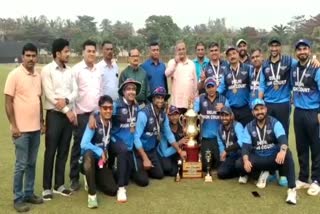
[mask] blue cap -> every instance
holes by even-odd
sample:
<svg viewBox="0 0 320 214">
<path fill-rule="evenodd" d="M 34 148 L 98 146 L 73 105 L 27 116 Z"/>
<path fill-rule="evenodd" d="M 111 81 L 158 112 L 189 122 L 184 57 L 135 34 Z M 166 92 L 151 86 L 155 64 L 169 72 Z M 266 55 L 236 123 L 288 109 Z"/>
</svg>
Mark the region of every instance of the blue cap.
<svg viewBox="0 0 320 214">
<path fill-rule="evenodd" d="M 179 109 L 175 106 L 171 105 L 168 110 L 168 115 L 171 115 L 175 113 L 180 114 L 180 113 Z"/>
<path fill-rule="evenodd" d="M 170 93 L 169 95 L 164 87 L 158 87 L 151 93 L 153 94 L 151 94 L 147 97 L 150 102 L 152 102 L 152 98 L 155 96 L 159 95 L 164 97 L 165 101 L 167 101 L 170 97 Z"/>
<path fill-rule="evenodd" d="M 253 110 L 256 106 L 261 105 L 265 106 L 265 104 L 264 100 L 260 99 L 261 98 L 257 98 L 253 100 L 251 106 Z"/>
<path fill-rule="evenodd" d="M 233 113 L 231 108 L 226 106 L 225 106 L 221 109 L 220 114 L 223 113 L 230 115 L 234 114 Z"/>
<path fill-rule="evenodd" d="M 298 40 L 295 44 L 295 49 L 297 49 L 300 45 L 304 45 L 310 48 L 311 46 L 311 42 L 309 40 L 303 39 Z"/>
<path fill-rule="evenodd" d="M 212 77 L 208 77 L 205 81 L 205 85 L 204 83 L 206 89 L 209 85 L 213 86 L 216 86 L 216 82 Z"/>
<path fill-rule="evenodd" d="M 228 46 L 225 52 L 226 54 L 227 55 L 229 51 L 234 50 L 238 51 L 236 47 L 232 46 Z"/>
</svg>

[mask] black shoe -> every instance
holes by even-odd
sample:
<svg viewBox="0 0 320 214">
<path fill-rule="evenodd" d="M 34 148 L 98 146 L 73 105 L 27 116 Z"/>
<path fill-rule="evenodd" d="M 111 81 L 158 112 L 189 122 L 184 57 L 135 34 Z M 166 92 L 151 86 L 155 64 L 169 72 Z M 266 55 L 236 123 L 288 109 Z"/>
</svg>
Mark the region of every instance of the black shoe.
<svg viewBox="0 0 320 214">
<path fill-rule="evenodd" d="M 25 204 L 27 203 L 21 202 L 15 202 L 14 205 L 14 209 L 18 212 L 28 212 L 30 209 L 29 205 Z"/>
<path fill-rule="evenodd" d="M 41 204 L 43 203 L 43 199 L 42 198 L 35 195 L 33 195 L 24 199 L 24 202 L 34 204 Z"/>
<path fill-rule="evenodd" d="M 70 187 L 71 191 L 78 191 L 80 189 L 80 185 L 79 181 L 73 181 L 72 183 L 71 181 L 71 186 Z"/>
</svg>

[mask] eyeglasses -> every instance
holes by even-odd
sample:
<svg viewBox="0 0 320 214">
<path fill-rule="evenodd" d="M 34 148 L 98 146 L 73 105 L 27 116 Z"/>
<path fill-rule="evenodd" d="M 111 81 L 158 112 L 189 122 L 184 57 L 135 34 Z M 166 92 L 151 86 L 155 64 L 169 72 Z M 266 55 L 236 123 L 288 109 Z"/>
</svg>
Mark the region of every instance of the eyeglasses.
<svg viewBox="0 0 320 214">
<path fill-rule="evenodd" d="M 105 111 L 109 110 L 112 111 L 113 110 L 113 106 L 100 106 L 100 108 L 101 108 Z"/>
</svg>

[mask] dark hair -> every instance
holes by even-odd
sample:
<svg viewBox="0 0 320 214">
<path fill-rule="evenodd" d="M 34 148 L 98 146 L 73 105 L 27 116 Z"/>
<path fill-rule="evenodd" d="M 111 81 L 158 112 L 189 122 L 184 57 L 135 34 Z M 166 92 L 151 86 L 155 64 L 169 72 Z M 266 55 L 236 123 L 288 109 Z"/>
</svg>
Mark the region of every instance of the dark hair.
<svg viewBox="0 0 320 214">
<path fill-rule="evenodd" d="M 206 48 L 206 44 L 205 46 L 204 42 L 200 41 L 201 42 L 197 42 L 195 46 L 195 48 L 196 50 L 198 46 L 204 46 L 205 50 Z"/>
<path fill-rule="evenodd" d="M 96 49 L 96 42 L 91 40 L 87 40 L 83 43 L 82 47 L 84 51 L 85 49 L 85 47 L 88 46 L 94 46 Z"/>
<path fill-rule="evenodd" d="M 56 52 L 60 52 L 67 46 L 69 46 L 69 41 L 66 40 L 62 38 L 57 38 L 59 39 L 54 40 L 52 44 L 52 52 L 53 58 L 56 58 Z"/>
<path fill-rule="evenodd" d="M 22 51 L 22 55 L 24 55 L 26 51 L 36 52 L 34 53 L 38 54 L 38 50 L 36 46 L 32 43 L 28 43 L 24 45 Z"/>
<path fill-rule="evenodd" d="M 129 55 L 130 58 L 131 56 L 131 52 L 134 50 L 138 50 L 136 51 L 141 52 L 136 48 L 134 48 L 130 50 L 128 55 Z"/>
<path fill-rule="evenodd" d="M 155 41 L 156 42 L 151 42 L 149 43 L 149 47 L 154 46 L 159 46 L 159 43 Z"/>
<path fill-rule="evenodd" d="M 216 42 L 212 42 L 210 43 L 208 48 L 210 49 L 211 48 L 216 47 L 220 48 L 219 44 Z"/>
<path fill-rule="evenodd" d="M 107 103 L 113 104 L 113 99 L 108 95 L 104 95 L 100 97 L 98 102 L 98 106 L 101 107 L 104 103 L 109 102 Z"/>
<path fill-rule="evenodd" d="M 111 41 L 107 40 L 105 40 L 103 41 L 101 46 L 103 47 L 105 44 L 109 44 L 113 45 Z"/>
<path fill-rule="evenodd" d="M 251 50 L 251 56 L 254 52 L 259 51 L 257 52 L 262 53 L 262 50 L 259 48 L 255 48 Z"/>
</svg>

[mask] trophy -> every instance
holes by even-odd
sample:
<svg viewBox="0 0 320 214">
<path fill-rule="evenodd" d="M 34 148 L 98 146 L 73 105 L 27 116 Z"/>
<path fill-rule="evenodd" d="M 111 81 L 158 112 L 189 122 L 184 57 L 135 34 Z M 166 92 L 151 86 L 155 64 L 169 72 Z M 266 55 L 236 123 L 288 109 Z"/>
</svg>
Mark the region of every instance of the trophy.
<svg viewBox="0 0 320 214">
<path fill-rule="evenodd" d="M 186 152 L 187 156 L 182 165 L 182 178 L 201 178 L 202 176 L 202 164 L 200 160 L 199 162 L 199 152 L 200 148 L 197 141 L 197 137 L 199 133 L 199 125 L 198 127 L 199 118 L 198 114 L 193 110 L 193 102 L 189 102 L 189 107 L 186 113 L 185 114 L 180 116 L 179 121 L 183 128 L 184 126 L 185 133 L 188 138 L 188 140 L 187 144 L 183 146 L 183 148 Z"/>
<path fill-rule="evenodd" d="M 207 173 L 205 177 L 205 182 L 212 182 L 212 176 L 210 174 L 210 165 L 211 157 L 211 153 L 208 149 L 205 153 L 205 157 L 207 164 Z"/>
<path fill-rule="evenodd" d="M 182 163 L 181 159 L 179 159 L 177 163 L 178 167 L 178 170 L 175 178 L 175 182 L 180 182 L 181 178 L 180 175 L 180 171 Z"/>
</svg>

